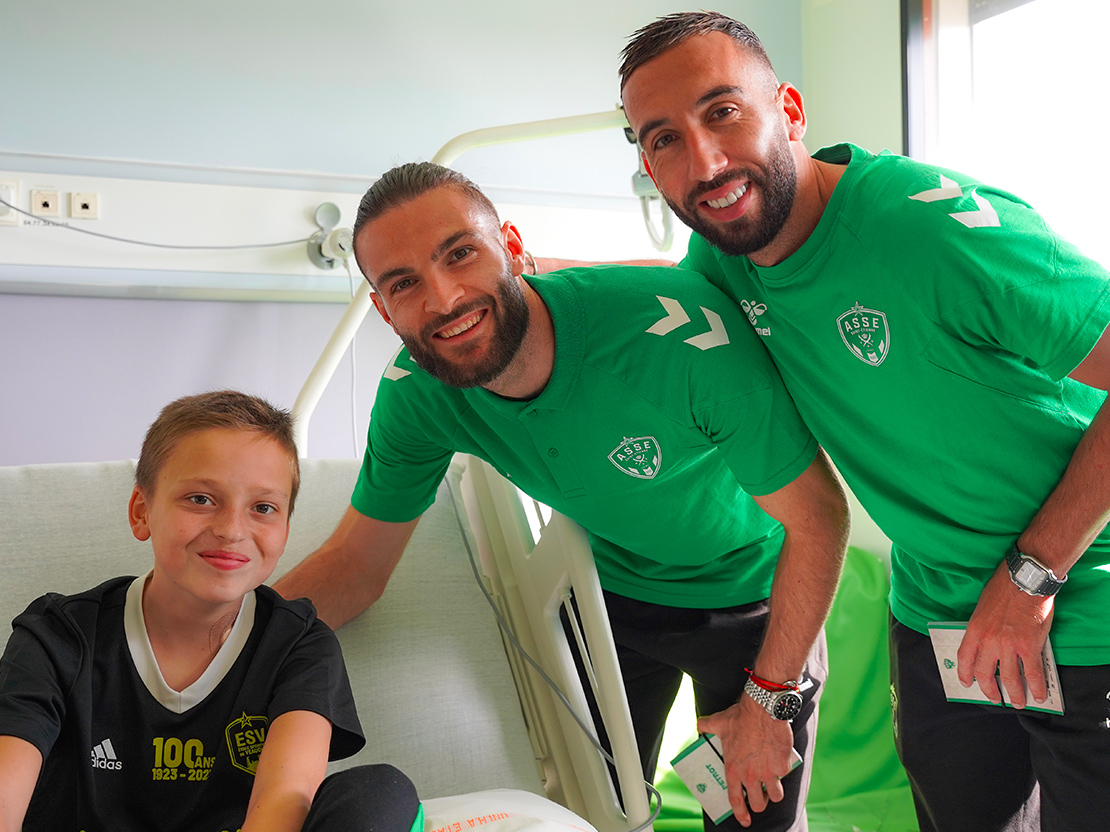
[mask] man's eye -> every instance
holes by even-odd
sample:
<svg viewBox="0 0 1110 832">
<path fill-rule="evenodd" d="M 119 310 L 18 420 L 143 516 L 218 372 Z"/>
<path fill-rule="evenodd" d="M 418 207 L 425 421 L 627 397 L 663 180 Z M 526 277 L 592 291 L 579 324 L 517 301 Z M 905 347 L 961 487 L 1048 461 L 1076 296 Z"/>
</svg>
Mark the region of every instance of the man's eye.
<svg viewBox="0 0 1110 832">
<path fill-rule="evenodd" d="M 711 117 L 717 119 L 725 118 L 736 112 L 736 108 L 731 106 L 721 106 L 712 111 Z"/>
<path fill-rule="evenodd" d="M 262 514 L 266 515 L 271 514 L 277 511 L 277 509 L 274 505 L 268 504 L 260 504 L 256 507 L 256 511 Z"/>
<path fill-rule="evenodd" d="M 211 500 L 207 495 L 198 494 L 188 496 L 189 501 L 198 506 L 209 505 L 211 504 Z"/>
<path fill-rule="evenodd" d="M 450 256 L 452 260 L 457 261 L 466 257 L 474 249 L 469 246 L 463 246 L 452 251 Z"/>
<path fill-rule="evenodd" d="M 668 146 L 675 138 L 673 134 L 664 134 L 655 139 L 652 143 L 653 150 L 658 151 Z"/>
<path fill-rule="evenodd" d="M 391 294 L 395 294 L 408 288 L 412 284 L 412 280 L 408 278 L 403 278 L 394 281 L 390 286 L 389 290 Z"/>
</svg>

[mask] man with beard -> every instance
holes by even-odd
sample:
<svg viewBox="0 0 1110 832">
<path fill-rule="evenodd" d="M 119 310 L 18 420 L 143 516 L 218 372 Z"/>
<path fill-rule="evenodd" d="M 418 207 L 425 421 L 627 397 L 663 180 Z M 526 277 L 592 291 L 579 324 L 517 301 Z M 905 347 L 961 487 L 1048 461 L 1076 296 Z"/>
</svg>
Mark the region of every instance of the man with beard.
<svg viewBox="0 0 1110 832">
<path fill-rule="evenodd" d="M 1110 418 L 1103 403 L 1110 380 L 1110 281 L 1105 270 L 1052 233 L 1029 205 L 967 177 L 885 152 L 877 156 L 850 144 L 809 155 L 802 142 L 807 118 L 797 89 L 778 80 L 757 37 L 744 25 L 713 12 L 664 17 L 636 32 L 625 50 L 621 73 L 624 108 L 656 182 L 671 207 L 695 232 L 682 265 L 703 274 L 740 304 L 777 365 L 802 415 L 872 517 L 893 541 L 890 645 L 896 745 L 909 774 L 922 830 L 1089 829 L 1105 827 L 1110 811 L 1110 723 L 1107 700 L 1110 683 L 1110 533 Z M 929 622 L 969 621 L 958 655 L 958 680 L 998 703 L 1004 689 L 1014 709 L 947 702 L 929 636 Z M 1032 713 L 1047 694 L 1040 656 L 1051 626 L 1065 715 Z"/>
<path fill-rule="evenodd" d="M 309 596 L 326 622 L 338 627 L 379 597 L 421 513 L 430 505 L 454 452 L 485 458 L 529 495 L 578 521 L 589 533 L 620 659 L 646 778 L 651 780 L 667 715 L 684 671 L 693 678 L 701 729 L 719 735 L 734 775 L 732 801 L 738 822 L 770 831 L 802 828 L 816 723 L 816 698 L 825 676 L 822 628 L 836 585 L 846 541 L 846 503 L 823 454 L 805 429 L 757 337 L 734 305 L 700 277 L 670 268 L 592 267 L 523 278 L 527 256 L 518 233 L 467 178 L 434 164 L 410 164 L 387 172 L 364 196 L 354 225 L 354 250 L 379 312 L 406 344 L 383 374 L 371 418 L 365 462 L 348 511 L 332 538 L 276 586 L 286 597 Z M 805 762 L 791 773 L 793 748 Z"/>
</svg>

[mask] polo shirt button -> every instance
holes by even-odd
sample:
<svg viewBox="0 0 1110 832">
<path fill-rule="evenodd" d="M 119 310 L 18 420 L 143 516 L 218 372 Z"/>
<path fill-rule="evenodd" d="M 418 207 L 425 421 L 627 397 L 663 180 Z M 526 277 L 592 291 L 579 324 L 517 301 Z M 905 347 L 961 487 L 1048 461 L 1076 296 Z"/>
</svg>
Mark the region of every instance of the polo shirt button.
<svg viewBox="0 0 1110 832">
<path fill-rule="evenodd" d="M 559 452 L 558 449 L 553 447 L 554 448 L 549 448 L 548 453 L 549 457 L 555 458 L 559 456 Z"/>
</svg>

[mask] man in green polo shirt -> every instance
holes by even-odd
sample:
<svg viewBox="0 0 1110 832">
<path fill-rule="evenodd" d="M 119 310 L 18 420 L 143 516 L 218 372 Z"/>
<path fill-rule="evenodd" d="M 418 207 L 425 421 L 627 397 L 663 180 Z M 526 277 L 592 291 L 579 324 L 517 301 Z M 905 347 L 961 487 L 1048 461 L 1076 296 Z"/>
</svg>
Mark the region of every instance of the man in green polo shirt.
<svg viewBox="0 0 1110 832">
<path fill-rule="evenodd" d="M 1110 274 L 1058 237 L 1021 199 L 959 174 L 886 153 L 877 156 L 848 144 L 809 154 L 802 143 L 807 121 L 797 89 L 778 81 L 755 33 L 736 21 L 708 11 L 663 17 L 636 33 L 625 50 L 621 72 L 624 107 L 662 194 L 694 233 L 683 266 L 703 274 L 737 302 L 771 354 L 803 417 L 873 518 L 892 540 L 891 649 L 896 742 L 912 783 L 922 830 L 1104 829 L 1110 813 L 1110 552 L 1110 418 L 1103 403 L 1110 380 Z M 956 662 L 960 681 L 1000 701 L 998 676 L 1017 710 L 947 701 L 928 633 L 929 622 L 970 621 Z M 1031 712 L 1046 696 L 1040 655 L 1050 629 L 1065 707 L 1063 717 Z M 1022 667 L 1033 701 L 1023 692 Z"/>
<path fill-rule="evenodd" d="M 526 256 L 519 235 L 467 178 L 435 164 L 415 164 L 388 171 L 364 196 L 355 225 L 355 257 L 374 290 L 373 303 L 407 345 L 390 363 L 380 384 L 370 422 L 366 459 L 348 512 L 330 541 L 277 585 L 283 595 L 312 597 L 325 621 L 337 627 L 378 598 L 420 514 L 428 508 L 455 451 L 482 456 L 525 492 L 581 523 L 590 536 L 620 658 L 646 776 L 652 778 L 665 718 L 684 670 L 693 677 L 701 728 L 722 736 L 736 821 L 763 830 L 801 829 L 814 737 L 817 693 L 825 675 L 821 628 L 835 589 L 846 540 L 846 503 L 825 458 L 804 426 L 759 340 L 730 300 L 698 276 L 667 268 L 596 267 L 523 278 Z M 794 748 L 804 757 L 802 769 L 788 774 Z M 791 724 L 788 705 L 802 709 Z M 784 681 L 802 689 L 782 692 Z"/>
</svg>

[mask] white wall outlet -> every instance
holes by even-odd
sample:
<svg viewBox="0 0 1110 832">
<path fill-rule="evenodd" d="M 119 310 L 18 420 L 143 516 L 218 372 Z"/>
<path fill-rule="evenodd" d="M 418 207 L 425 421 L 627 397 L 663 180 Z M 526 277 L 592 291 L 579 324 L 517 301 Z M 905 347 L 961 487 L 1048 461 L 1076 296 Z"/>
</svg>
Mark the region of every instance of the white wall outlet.
<svg viewBox="0 0 1110 832">
<path fill-rule="evenodd" d="M 98 193 L 78 192 L 70 193 L 70 217 L 82 219 L 99 219 L 99 197 Z"/>
<path fill-rule="evenodd" d="M 19 207 L 20 182 L 16 180 L 6 180 L 0 179 L 0 199 L 13 206 Z M 0 204 L 0 226 L 21 226 L 22 214 L 4 204 Z"/>
<path fill-rule="evenodd" d="M 36 216 L 52 218 L 60 217 L 60 195 L 57 190 L 49 189 L 31 189 L 30 194 L 30 213 Z"/>
</svg>

